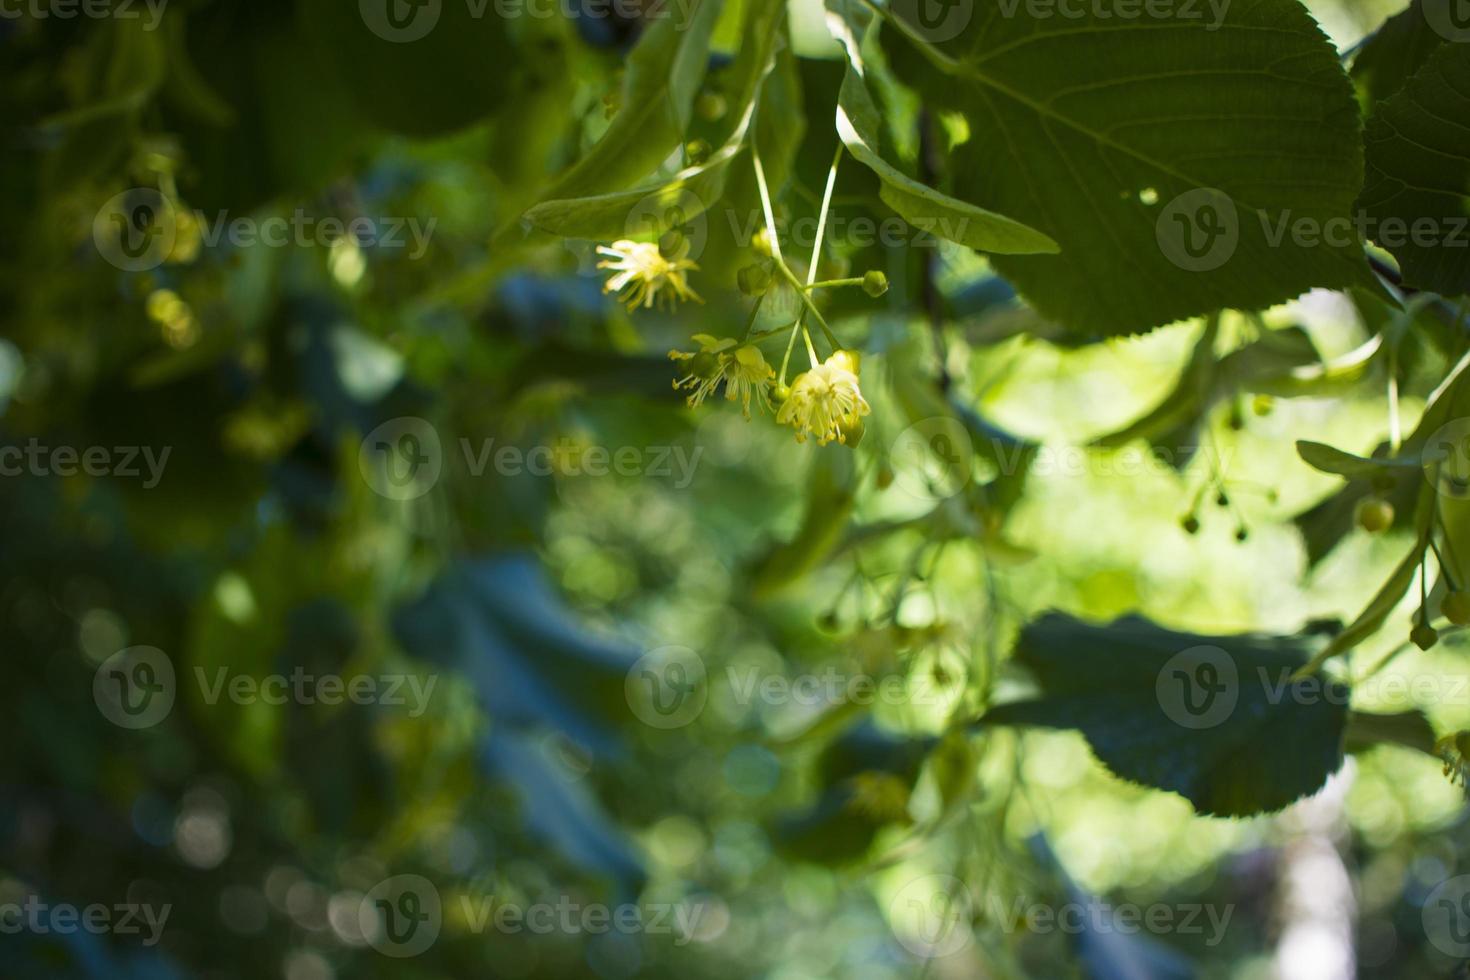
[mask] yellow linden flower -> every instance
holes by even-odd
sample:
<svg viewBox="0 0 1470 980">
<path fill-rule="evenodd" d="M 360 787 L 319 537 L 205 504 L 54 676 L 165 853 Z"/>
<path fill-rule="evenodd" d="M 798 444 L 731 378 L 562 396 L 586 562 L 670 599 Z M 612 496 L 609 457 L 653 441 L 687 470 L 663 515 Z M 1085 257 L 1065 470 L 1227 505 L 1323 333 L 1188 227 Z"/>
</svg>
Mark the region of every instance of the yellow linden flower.
<svg viewBox="0 0 1470 980">
<path fill-rule="evenodd" d="M 1443 772 L 1452 785 L 1458 782 L 1470 792 L 1470 731 L 1458 731 L 1438 739 L 1434 748 L 1443 760 Z"/>
<path fill-rule="evenodd" d="M 662 307 L 665 297 L 670 308 L 679 300 L 703 301 L 688 285 L 685 272 L 699 268 L 696 263 L 687 258 L 689 244 L 687 240 L 682 241 L 673 257 L 665 257 L 657 244 L 618 239 L 611 247 L 598 246 L 597 253 L 611 258 L 597 263 L 597 269 L 613 269 L 614 273 L 604 285 L 604 293 L 617 292 L 629 311 L 642 306 L 648 309 L 658 299 Z"/>
<path fill-rule="evenodd" d="M 678 361 L 692 361 L 690 373 L 674 382 L 675 389 L 686 388 L 692 389 L 686 404 L 696 407 L 723 382 L 727 400 L 740 402 L 744 416 L 749 419 L 751 396 L 758 395 L 758 404 L 764 406 L 767 402 L 767 390 L 775 373 L 755 346 L 740 346 L 731 338 L 718 339 L 701 333 L 693 338 L 701 344 L 700 352 L 688 353 L 675 350 L 669 352 L 670 359 Z"/>
<path fill-rule="evenodd" d="M 837 351 L 821 364 L 798 376 L 792 384 L 790 392 L 777 416 L 777 423 L 794 425 L 797 442 L 804 442 L 808 433 L 815 436 L 819 444 L 824 445 L 833 440 L 845 443 L 849 433 L 861 427 L 861 418 L 870 413 L 870 407 L 860 392 L 856 369 L 858 365 L 857 356 L 849 351 Z"/>
</svg>

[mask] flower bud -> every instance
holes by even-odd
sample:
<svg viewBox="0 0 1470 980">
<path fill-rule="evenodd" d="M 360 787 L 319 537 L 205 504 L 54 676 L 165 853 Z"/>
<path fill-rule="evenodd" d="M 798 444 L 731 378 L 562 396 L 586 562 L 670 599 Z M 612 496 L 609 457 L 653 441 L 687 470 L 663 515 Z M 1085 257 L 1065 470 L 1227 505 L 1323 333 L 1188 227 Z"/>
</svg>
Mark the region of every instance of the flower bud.
<svg viewBox="0 0 1470 980">
<path fill-rule="evenodd" d="M 863 277 L 862 287 L 869 296 L 875 298 L 881 297 L 888 291 L 889 285 L 886 275 L 881 270 L 869 270 Z"/>
<path fill-rule="evenodd" d="M 750 241 L 750 246 L 759 253 L 768 257 L 772 255 L 773 253 L 769 229 L 763 226 L 753 234 Z"/>
<path fill-rule="evenodd" d="M 757 263 L 742 267 L 737 274 L 737 283 L 742 293 L 749 296 L 756 296 L 763 295 L 769 287 L 771 280 L 770 272 L 764 265 Z"/>
<path fill-rule="evenodd" d="M 836 350 L 827 360 L 827 362 L 856 376 L 860 374 L 861 354 L 856 351 L 844 349 Z"/>
<path fill-rule="evenodd" d="M 712 151 L 710 144 L 705 139 L 695 139 L 685 144 L 685 151 L 688 164 L 692 166 L 697 166 L 704 163 L 709 157 Z"/>
<path fill-rule="evenodd" d="M 724 117 L 728 110 L 728 102 L 724 95 L 711 91 L 704 91 L 698 97 L 695 104 L 695 110 L 699 117 L 710 122 L 716 121 Z"/>
</svg>

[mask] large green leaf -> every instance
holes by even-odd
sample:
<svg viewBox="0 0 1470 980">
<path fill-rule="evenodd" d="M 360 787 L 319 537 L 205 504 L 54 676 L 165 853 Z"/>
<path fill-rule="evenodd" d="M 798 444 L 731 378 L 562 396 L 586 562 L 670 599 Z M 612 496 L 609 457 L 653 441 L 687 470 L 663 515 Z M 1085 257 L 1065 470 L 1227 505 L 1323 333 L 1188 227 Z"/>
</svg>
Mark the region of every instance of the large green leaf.
<svg viewBox="0 0 1470 980">
<path fill-rule="evenodd" d="M 1366 127 L 1366 177 L 1360 203 L 1365 215 L 1368 235 L 1398 259 L 1406 285 L 1453 296 L 1470 289 L 1470 49 L 1464 44 L 1445 44 L 1438 48 L 1396 94 L 1376 106 Z"/>
<path fill-rule="evenodd" d="M 950 39 L 902 21 L 885 21 L 883 39 L 895 74 L 917 89 L 930 109 L 958 113 L 968 126 L 968 137 L 952 154 L 955 196 L 1037 227 L 1061 244 L 1059 256 L 998 256 L 993 263 L 1042 314 L 1080 333 L 1127 333 L 1224 308 L 1261 308 L 1317 287 L 1339 287 L 1365 281 L 1366 267 L 1348 215 L 1362 177 L 1358 109 L 1334 49 L 1296 0 L 1263 0 L 1190 19 L 1117 18 L 1084 6 L 1077 17 L 1036 17 L 1027 3 L 976 4 L 972 22 Z M 1331 243 L 1311 236 L 1326 229 Z"/>
<path fill-rule="evenodd" d="M 1248 635 L 1206 636 L 1171 631 L 1139 617 L 1129 617 L 1105 626 L 1091 625 L 1061 614 L 1049 614 L 1023 630 L 1014 657 L 1033 672 L 1043 692 L 1039 699 L 996 706 L 983 717 L 982 724 L 1017 724 L 1080 729 L 1100 759 L 1124 779 L 1182 794 L 1202 813 L 1241 816 L 1275 810 L 1318 789 L 1341 764 L 1348 692 L 1343 686 L 1316 678 L 1291 682 L 1291 673 L 1302 665 L 1305 645 L 1295 638 Z"/>
<path fill-rule="evenodd" d="M 882 116 L 869 91 L 856 19 L 848 20 L 836 16 L 831 25 L 848 54 L 849 66 L 842 84 L 836 115 L 837 132 L 850 153 L 876 174 L 881 183 L 880 198 L 916 228 L 985 251 L 1010 254 L 1055 253 L 1059 248 L 1052 238 L 1020 222 L 941 193 L 908 176 L 886 160 L 881 153 Z"/>
</svg>

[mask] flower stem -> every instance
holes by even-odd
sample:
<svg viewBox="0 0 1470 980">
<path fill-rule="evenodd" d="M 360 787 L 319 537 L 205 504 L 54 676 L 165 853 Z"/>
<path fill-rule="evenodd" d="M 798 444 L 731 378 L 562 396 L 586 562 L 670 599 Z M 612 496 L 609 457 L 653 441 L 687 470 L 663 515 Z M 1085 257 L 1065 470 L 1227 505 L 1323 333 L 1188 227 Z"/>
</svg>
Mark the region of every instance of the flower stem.
<svg viewBox="0 0 1470 980">
<path fill-rule="evenodd" d="M 839 165 L 844 147 L 839 140 L 829 172 L 821 205 L 819 220 L 810 264 L 808 272 L 807 287 L 809 290 L 815 281 L 820 261 L 826 226 Z"/>
<path fill-rule="evenodd" d="M 774 220 L 774 214 L 768 187 L 758 150 L 752 142 L 751 152 L 755 174 L 770 242 L 771 253 L 777 264 L 784 266 L 779 239 Z"/>
<path fill-rule="evenodd" d="M 777 260 L 775 264 L 777 268 L 793 287 L 806 308 L 817 321 L 834 350 L 840 349 L 841 345 L 803 286 L 790 269 L 782 261 Z"/>
<path fill-rule="evenodd" d="M 748 319 L 742 338 L 742 343 L 749 342 L 752 338 L 752 332 L 765 297 L 767 293 L 763 293 L 758 296 Z"/>
<path fill-rule="evenodd" d="M 792 351 L 794 347 L 795 340 L 800 326 L 799 318 L 792 325 L 778 380 L 778 384 L 783 385 L 786 383 L 786 376 Z"/>
<path fill-rule="evenodd" d="M 865 283 L 863 277 L 853 277 L 851 278 L 842 278 L 810 283 L 804 288 L 809 291 L 825 288 L 829 288 L 853 286 L 861 286 Z"/>
</svg>

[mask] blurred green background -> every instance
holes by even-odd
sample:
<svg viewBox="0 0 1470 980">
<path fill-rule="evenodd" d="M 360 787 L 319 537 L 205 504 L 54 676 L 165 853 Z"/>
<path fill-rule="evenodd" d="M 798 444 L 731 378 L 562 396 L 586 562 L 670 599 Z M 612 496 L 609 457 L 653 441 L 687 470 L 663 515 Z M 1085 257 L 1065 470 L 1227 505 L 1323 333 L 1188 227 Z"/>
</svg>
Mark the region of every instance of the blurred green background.
<svg viewBox="0 0 1470 980">
<path fill-rule="evenodd" d="M 0 904 L 170 910 L 161 930 L 0 928 L 0 976 L 22 978 L 844 977 L 1414 977 L 1449 975 L 1455 962 L 1425 939 L 1423 897 L 1464 862 L 1463 796 L 1430 756 L 1389 746 L 1354 755 L 1320 795 L 1281 814 L 1238 820 L 1198 816 L 1184 798 L 1125 783 L 1102 768 L 1078 733 L 966 727 L 965 720 L 1027 688 L 1006 657 L 1020 627 L 1053 607 L 1099 621 L 1132 612 L 1196 633 L 1297 633 L 1311 619 L 1351 619 L 1401 556 L 1407 535 L 1350 532 L 1322 558 L 1294 521 L 1341 485 L 1298 459 L 1299 438 L 1367 452 L 1388 433 L 1382 375 L 1332 394 L 1289 399 L 1232 389 L 1201 413 L 1197 456 L 1178 468 L 1132 447 L 1084 450 L 1168 398 L 1205 327 L 1197 321 L 1079 347 L 1056 338 L 968 248 L 832 242 L 833 276 L 885 268 L 894 286 L 881 300 L 837 299 L 828 318 L 864 357 L 863 388 L 874 409 L 859 447 L 800 445 L 766 416 L 748 422 L 723 399 L 686 409 L 665 352 L 738 330 L 747 316 L 733 274 L 755 254 L 734 222 L 709 214 L 695 306 L 630 314 L 604 293 L 591 242 L 524 234 L 517 217 L 604 126 L 642 19 L 578 15 L 578 5 L 503 27 L 453 4 L 423 45 L 374 40 L 347 0 L 170 0 L 159 17 L 0 18 L 0 445 L 46 451 L 0 481 L 0 642 L 12 672 L 0 695 L 8 731 L 0 778 Z M 793 4 L 787 113 L 761 117 L 771 154 L 783 157 L 783 217 L 814 216 L 837 139 L 829 121 L 843 67 L 811 4 Z M 952 398 L 1009 438 L 1045 446 L 1022 484 L 977 459 L 977 480 L 949 493 L 894 446 L 916 416 L 904 385 L 939 371 Z M 1340 294 L 1313 293 L 1257 318 L 1226 313 L 1218 327 L 1222 350 L 1297 326 L 1327 360 L 1358 348 L 1382 327 Z M 1231 911 L 1227 929 L 1068 930 L 1016 921 L 1017 909 L 1100 902 Z M 93 224 L 139 206 L 131 187 L 174 215 L 167 261 L 139 270 L 99 245 Z M 483 911 L 504 905 L 641 910 L 633 929 L 497 927 Z M 724 5 L 696 123 L 718 132 L 742 41 L 742 4 Z M 148 679 L 137 647 L 156 649 L 175 673 L 161 717 L 118 716 L 93 686 Z M 365 700 L 219 694 L 218 678 L 371 677 Z M 404 875 L 430 885 L 439 905 L 432 944 L 407 956 L 373 911 L 416 912 L 391 883 Z M 673 658 L 704 675 L 693 716 L 670 723 L 639 685 Z M 1388 4 L 1311 3 L 1312 12 L 1344 52 L 1394 11 Z M 239 245 L 227 225 L 291 227 L 366 220 L 374 234 Z M 877 705 L 787 695 L 783 680 L 889 678 Z M 1417 412 L 1448 359 L 1430 342 L 1406 345 L 1405 417 Z M 1463 674 L 1464 643 L 1451 636 L 1431 651 L 1401 653 L 1388 669 L 1407 678 Z M 871 175 L 852 163 L 839 173 L 833 217 L 884 216 Z M 1470 728 L 1470 697 L 1426 707 L 1436 732 Z M 503 446 L 555 448 L 548 471 L 492 461 Z M 1357 655 L 1368 664 L 1401 646 L 1406 609 Z M 594 450 L 632 452 L 621 471 L 586 472 Z M 54 451 L 107 449 L 95 474 Z M 926 288 L 942 303 L 942 353 L 936 359 Z M 898 131 L 919 112 L 894 96 Z"/>
</svg>

